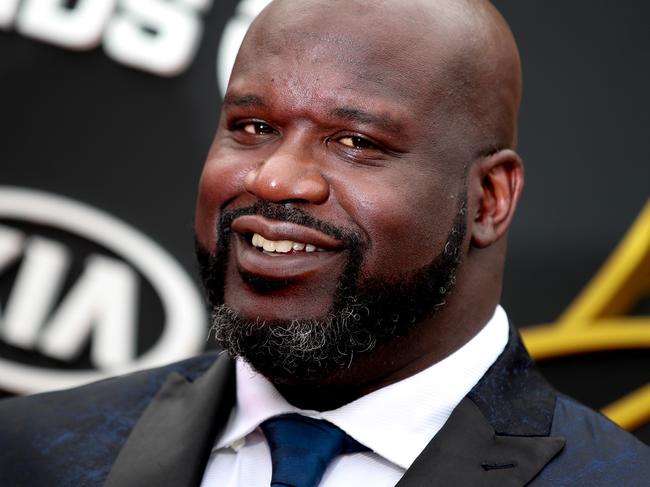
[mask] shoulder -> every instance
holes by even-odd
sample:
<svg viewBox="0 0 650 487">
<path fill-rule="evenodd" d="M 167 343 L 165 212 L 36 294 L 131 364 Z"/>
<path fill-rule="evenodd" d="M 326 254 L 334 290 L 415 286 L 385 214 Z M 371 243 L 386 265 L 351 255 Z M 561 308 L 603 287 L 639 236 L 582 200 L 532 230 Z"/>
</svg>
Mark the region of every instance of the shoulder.
<svg viewBox="0 0 650 487">
<path fill-rule="evenodd" d="M 136 372 L 71 389 L 9 399 L 0 401 L 0 450 L 4 452 L 0 459 L 0 477 L 14 479 L 15 485 L 47 485 L 38 483 L 38 478 L 48 479 L 49 485 L 100 485 L 114 459 L 140 416 L 168 376 L 175 372 L 192 380 L 202 374 L 216 359 L 214 352 L 158 368 Z"/>
<path fill-rule="evenodd" d="M 567 440 L 564 449 L 542 472 L 532 485 L 545 485 L 561 487 L 590 485 L 597 486 L 635 486 L 650 482 L 650 448 L 599 413 L 563 395 L 558 395 L 555 408 L 551 436 L 562 436 Z"/>
<path fill-rule="evenodd" d="M 211 352 L 157 368 L 144 370 L 110 378 L 69 389 L 7 399 L 0 401 L 0 423 L 9 422 L 17 417 L 28 416 L 33 420 L 38 419 L 40 414 L 32 417 L 31 413 L 44 413 L 49 419 L 63 419 L 71 413 L 77 414 L 82 409 L 94 410 L 108 408 L 112 409 L 121 405 L 135 406 L 142 400 L 147 401 L 155 394 L 169 374 L 178 373 L 192 380 L 207 370 L 216 358 L 216 352 Z"/>
</svg>

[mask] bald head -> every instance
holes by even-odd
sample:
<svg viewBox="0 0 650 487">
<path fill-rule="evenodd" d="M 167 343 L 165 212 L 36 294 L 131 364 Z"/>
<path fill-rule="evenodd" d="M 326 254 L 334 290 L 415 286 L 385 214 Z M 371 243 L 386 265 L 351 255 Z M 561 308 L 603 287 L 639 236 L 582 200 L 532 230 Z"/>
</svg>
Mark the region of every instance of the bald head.
<svg viewBox="0 0 650 487">
<path fill-rule="evenodd" d="M 255 364 L 275 380 L 299 387 L 309 382 L 351 387 L 351 398 L 428 366 L 462 345 L 488 321 L 499 299 L 507 231 L 524 181 L 521 160 L 513 150 L 520 93 L 519 55 L 506 23 L 489 3 L 476 0 L 275 0 L 253 23 L 239 51 L 223 103 L 221 121 L 201 178 L 196 220 L 197 238 L 203 249 L 224 249 L 223 286 L 217 286 L 225 307 L 255 325 L 271 319 L 293 341 L 281 349 L 272 335 L 277 328 L 261 326 L 259 337 L 243 336 L 250 329 L 227 317 L 222 328 L 237 338 L 229 348 L 236 351 L 251 345 L 250 361 L 261 343 L 272 344 Z M 298 243 L 298 256 L 272 257 L 255 249 L 254 232 L 270 241 Z M 230 244 L 228 234 L 215 235 L 214 228 L 230 210 L 254 213 L 233 222 L 230 229 L 239 236 Z M 319 333 L 349 329 L 334 339 Z M 327 357 L 311 353 L 331 344 Z M 314 337 L 318 344 L 300 342 L 306 336 Z M 323 252 L 309 255 L 308 244 Z M 297 380 L 298 371 L 308 374 Z"/>
<path fill-rule="evenodd" d="M 334 58 L 348 67 L 350 76 L 364 79 L 394 89 L 396 95 L 406 93 L 419 104 L 426 103 L 434 112 L 446 115 L 429 123 L 444 123 L 457 134 L 462 134 L 462 140 L 475 155 L 504 148 L 515 148 L 517 117 L 521 95 L 521 71 L 518 51 L 508 24 L 490 2 L 483 0 L 418 0 L 407 2 L 399 0 L 274 0 L 255 21 L 244 43 L 238 64 L 255 63 L 259 55 L 274 56 L 290 48 L 302 67 Z M 295 76 L 296 72 L 285 74 Z"/>
</svg>

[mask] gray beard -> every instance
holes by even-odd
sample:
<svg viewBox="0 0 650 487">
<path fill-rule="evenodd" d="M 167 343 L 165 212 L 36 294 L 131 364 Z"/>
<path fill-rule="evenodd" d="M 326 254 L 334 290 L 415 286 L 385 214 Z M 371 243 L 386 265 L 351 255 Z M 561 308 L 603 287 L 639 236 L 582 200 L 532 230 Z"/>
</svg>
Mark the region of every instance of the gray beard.
<svg viewBox="0 0 650 487">
<path fill-rule="evenodd" d="M 285 382 L 289 380 L 309 381 L 317 379 L 333 370 L 350 366 L 356 353 L 363 353 L 375 349 L 377 337 L 368 330 L 358 326 L 359 317 L 350 309 L 341 310 L 336 316 L 330 315 L 321 319 L 295 319 L 280 323 L 268 323 L 263 320 L 244 319 L 226 305 L 222 304 L 213 309 L 211 332 L 218 344 L 232 355 L 242 357 L 253 365 L 255 369 L 277 382 Z"/>
<path fill-rule="evenodd" d="M 392 282 L 358 281 L 362 264 L 362 248 L 355 237 L 316 221 L 299 209 L 263 202 L 251 207 L 225 213 L 220 224 L 219 246 L 214 256 L 197 247 L 197 256 L 211 311 L 211 334 L 219 345 L 233 357 L 241 357 L 274 383 L 313 383 L 343 368 L 350 367 L 356 357 L 374 350 L 378 345 L 404 335 L 415 323 L 430 317 L 443 306 L 454 285 L 457 268 L 460 264 L 461 248 L 466 232 L 464 196 L 442 252 L 427 265 Z M 223 289 L 230 238 L 229 227 L 232 220 L 243 214 L 258 214 L 272 219 L 291 221 L 318 229 L 346 242 L 350 254 L 347 265 L 340 277 L 332 307 L 325 317 L 310 319 L 271 320 L 243 317 L 223 302 Z M 258 281 L 254 284 L 264 288 L 265 283 Z"/>
</svg>

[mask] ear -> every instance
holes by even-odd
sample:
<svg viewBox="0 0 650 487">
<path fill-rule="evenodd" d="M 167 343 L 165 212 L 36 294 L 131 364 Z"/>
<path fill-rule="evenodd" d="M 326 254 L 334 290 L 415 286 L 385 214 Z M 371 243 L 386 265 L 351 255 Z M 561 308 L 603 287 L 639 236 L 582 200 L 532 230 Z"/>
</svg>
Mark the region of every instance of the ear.
<svg viewBox="0 0 650 487">
<path fill-rule="evenodd" d="M 475 163 L 470 171 L 471 184 L 470 189 L 472 202 L 470 208 L 474 210 L 472 226 L 471 241 L 472 245 L 479 248 L 486 248 L 503 237 L 511 223 L 524 183 L 524 173 L 522 161 L 515 151 L 508 149 L 503 149 Z"/>
</svg>

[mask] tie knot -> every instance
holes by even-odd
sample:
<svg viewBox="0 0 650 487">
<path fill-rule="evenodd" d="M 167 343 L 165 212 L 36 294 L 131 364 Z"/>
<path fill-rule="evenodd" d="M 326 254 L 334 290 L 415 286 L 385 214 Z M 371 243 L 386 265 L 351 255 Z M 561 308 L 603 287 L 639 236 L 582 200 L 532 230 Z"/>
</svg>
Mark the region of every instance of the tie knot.
<svg viewBox="0 0 650 487">
<path fill-rule="evenodd" d="M 296 414 L 287 414 L 266 420 L 261 426 L 270 448 L 272 460 L 272 475 L 271 486 L 308 487 L 314 487 L 318 484 L 328 465 L 337 455 L 346 453 L 359 452 L 367 449 L 336 426 L 324 420 L 313 419 Z"/>
</svg>

